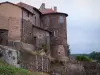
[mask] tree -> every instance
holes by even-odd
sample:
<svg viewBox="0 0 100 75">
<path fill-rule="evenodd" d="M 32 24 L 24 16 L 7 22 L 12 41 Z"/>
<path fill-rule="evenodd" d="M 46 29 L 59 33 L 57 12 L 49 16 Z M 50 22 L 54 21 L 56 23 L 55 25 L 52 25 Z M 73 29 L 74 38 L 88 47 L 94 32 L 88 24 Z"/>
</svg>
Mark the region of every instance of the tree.
<svg viewBox="0 0 100 75">
<path fill-rule="evenodd" d="M 94 51 L 90 53 L 89 56 L 91 59 L 95 60 L 100 61 L 100 52 L 96 52 Z"/>
<path fill-rule="evenodd" d="M 70 50 L 68 43 L 67 46 L 68 55 L 69 57 L 71 53 Z"/>
</svg>

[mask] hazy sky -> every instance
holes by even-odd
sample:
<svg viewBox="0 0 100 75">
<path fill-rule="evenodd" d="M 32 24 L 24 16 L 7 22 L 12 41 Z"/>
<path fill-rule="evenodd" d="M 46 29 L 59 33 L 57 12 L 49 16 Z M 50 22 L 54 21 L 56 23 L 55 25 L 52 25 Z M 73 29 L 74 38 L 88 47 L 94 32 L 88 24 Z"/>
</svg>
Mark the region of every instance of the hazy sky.
<svg viewBox="0 0 100 75">
<path fill-rule="evenodd" d="M 50 7 L 50 8 L 52 7 L 53 9 L 53 6 L 57 6 L 58 7 L 58 11 L 68 13 L 69 16 L 68 16 L 67 20 L 68 42 L 70 46 L 71 52 L 72 53 L 89 53 L 93 51 L 100 51 L 100 20 L 99 22 L 100 18 L 100 0 L 9 0 L 8 1 L 16 3 L 21 1 L 36 7 L 39 8 L 41 4 L 42 3 L 46 3 L 46 7 Z M 2 2 L 7 1 L 7 0 L 0 0 L 0 2 Z"/>
</svg>

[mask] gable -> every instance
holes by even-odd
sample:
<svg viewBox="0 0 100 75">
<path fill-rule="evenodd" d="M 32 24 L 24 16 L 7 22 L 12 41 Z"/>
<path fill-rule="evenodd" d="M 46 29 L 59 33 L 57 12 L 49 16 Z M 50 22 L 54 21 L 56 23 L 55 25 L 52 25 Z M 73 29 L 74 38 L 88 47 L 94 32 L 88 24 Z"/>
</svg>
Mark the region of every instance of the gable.
<svg viewBox="0 0 100 75">
<path fill-rule="evenodd" d="M 22 9 L 19 7 L 11 3 L 7 3 L 9 2 L 5 3 L 1 3 L 0 6 L 0 29 L 4 29 L 8 30 L 8 40 L 20 40 L 20 39 L 21 31 L 20 33 L 21 23 L 22 13 Z"/>
<path fill-rule="evenodd" d="M 0 6 L 0 16 L 10 17 L 21 18 L 21 12 L 22 12 L 21 8 L 11 3 L 7 2 L 8 3 L 4 2 L 6 3 L 1 3 Z"/>
</svg>

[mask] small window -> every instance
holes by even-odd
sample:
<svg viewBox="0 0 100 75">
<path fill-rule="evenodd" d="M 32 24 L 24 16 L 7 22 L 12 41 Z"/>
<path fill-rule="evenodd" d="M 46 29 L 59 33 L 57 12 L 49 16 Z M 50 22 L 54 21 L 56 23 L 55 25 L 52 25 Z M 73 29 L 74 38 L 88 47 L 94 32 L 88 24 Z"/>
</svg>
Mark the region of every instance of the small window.
<svg viewBox="0 0 100 75">
<path fill-rule="evenodd" d="M 29 12 L 27 12 L 27 17 L 29 17 Z"/>
<path fill-rule="evenodd" d="M 0 59 L 3 55 L 3 53 L 0 53 Z"/>
<path fill-rule="evenodd" d="M 35 18 L 35 26 L 36 24 L 36 16 Z"/>
<path fill-rule="evenodd" d="M 41 37 L 41 35 L 38 36 Z"/>
<path fill-rule="evenodd" d="M 57 53 L 60 54 L 60 52 Z"/>
<path fill-rule="evenodd" d="M 58 30 L 55 30 L 53 33 L 54 37 L 57 37 L 58 35 Z"/>
<path fill-rule="evenodd" d="M 56 36 L 56 32 L 54 30 L 54 36 Z"/>
<path fill-rule="evenodd" d="M 35 47 L 36 45 L 36 37 L 34 37 L 34 42 L 33 40 Z"/>
<path fill-rule="evenodd" d="M 63 16 L 60 16 L 59 18 L 59 22 L 60 24 L 64 23 L 64 19 Z"/>
</svg>

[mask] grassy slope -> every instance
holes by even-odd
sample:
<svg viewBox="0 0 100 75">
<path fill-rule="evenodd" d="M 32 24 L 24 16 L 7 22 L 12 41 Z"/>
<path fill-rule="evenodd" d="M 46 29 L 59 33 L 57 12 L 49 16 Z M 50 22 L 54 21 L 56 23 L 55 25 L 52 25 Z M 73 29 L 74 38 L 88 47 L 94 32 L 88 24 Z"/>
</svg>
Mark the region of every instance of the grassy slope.
<svg viewBox="0 0 100 75">
<path fill-rule="evenodd" d="M 49 74 L 45 74 L 37 72 L 31 72 L 24 69 L 18 68 L 16 68 L 7 64 L 3 61 L 0 59 L 0 75 L 47 75 Z"/>
</svg>

